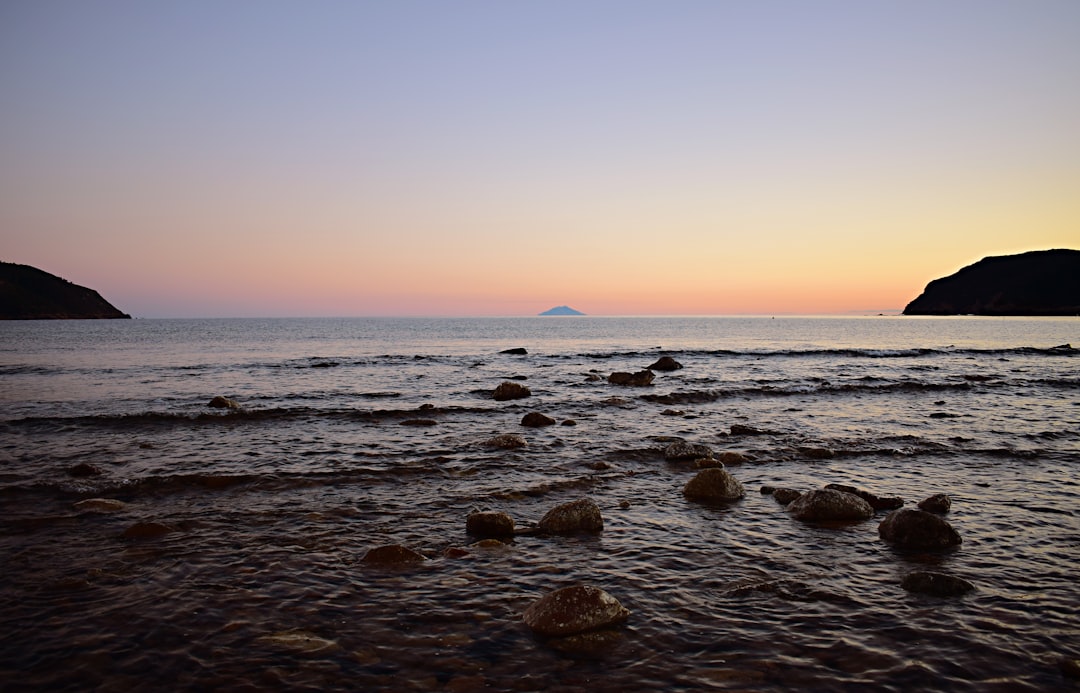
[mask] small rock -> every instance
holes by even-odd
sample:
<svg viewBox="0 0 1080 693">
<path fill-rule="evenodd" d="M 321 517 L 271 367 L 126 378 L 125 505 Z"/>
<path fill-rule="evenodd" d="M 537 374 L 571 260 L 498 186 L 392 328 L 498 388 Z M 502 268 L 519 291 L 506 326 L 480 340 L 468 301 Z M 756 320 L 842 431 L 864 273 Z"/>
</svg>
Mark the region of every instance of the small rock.
<svg viewBox="0 0 1080 693">
<path fill-rule="evenodd" d="M 700 458 L 693 461 L 694 467 L 699 469 L 714 468 L 724 468 L 725 464 L 718 459 L 710 458 Z"/>
<path fill-rule="evenodd" d="M 423 555 L 411 549 L 400 545 L 395 544 L 393 545 L 386 545 L 370 549 L 361 560 L 365 563 L 388 565 L 397 564 L 403 564 L 421 562 L 425 560 Z"/>
<path fill-rule="evenodd" d="M 745 436 L 768 435 L 772 432 L 746 425 L 736 424 L 730 427 L 730 435 L 735 436 Z"/>
<path fill-rule="evenodd" d="M 719 454 L 718 460 L 726 465 L 735 466 L 751 461 L 752 458 L 740 452 L 726 451 Z"/>
<path fill-rule="evenodd" d="M 340 649 L 336 642 L 305 631 L 291 631 L 262 636 L 257 640 L 262 643 L 272 645 L 295 652 L 305 654 L 321 654 L 331 652 Z"/>
<path fill-rule="evenodd" d="M 561 422 L 562 427 L 563 426 L 571 427 L 577 425 L 576 421 L 572 419 L 566 419 Z"/>
<path fill-rule="evenodd" d="M 835 452 L 830 449 L 822 447 L 815 447 L 803 446 L 797 448 L 798 452 L 807 458 L 816 460 L 831 459 L 835 457 Z"/>
<path fill-rule="evenodd" d="M 80 478 L 101 475 L 102 471 L 99 467 L 86 463 L 80 463 L 68 468 L 67 473 L 71 476 Z"/>
<path fill-rule="evenodd" d="M 951 525 L 938 516 L 923 510 L 909 509 L 900 509 L 889 514 L 878 526 L 880 538 L 902 549 L 923 550 L 938 550 L 956 546 L 962 543 L 962 539 Z"/>
<path fill-rule="evenodd" d="M 803 494 L 799 491 L 788 488 L 776 488 L 772 494 L 775 500 L 782 505 L 786 506 L 798 499 Z"/>
<path fill-rule="evenodd" d="M 512 348 L 500 351 L 499 354 L 518 355 L 528 355 L 527 349 L 518 347 L 520 348 Z"/>
<path fill-rule="evenodd" d="M 238 402 L 232 399 L 222 396 L 215 396 L 208 402 L 207 406 L 211 408 L 232 409 L 239 409 L 241 408 Z"/>
<path fill-rule="evenodd" d="M 92 498 L 74 503 L 73 507 L 78 510 L 86 512 L 94 512 L 105 513 L 121 511 L 127 507 L 127 504 L 119 500 L 103 498 Z"/>
<path fill-rule="evenodd" d="M 553 508 L 546 513 L 537 525 L 537 529 L 541 532 L 551 534 L 569 534 L 579 532 L 598 532 L 603 530 L 603 520 L 599 508 L 594 501 L 588 498 L 583 498 L 576 501 L 561 504 Z"/>
<path fill-rule="evenodd" d="M 531 392 L 528 387 L 515 382 L 505 381 L 494 390 L 492 396 L 495 401 L 503 401 L 523 398 L 531 396 Z"/>
<path fill-rule="evenodd" d="M 909 591 L 941 596 L 958 596 L 974 589 L 974 585 L 968 581 L 958 577 L 931 571 L 915 571 L 904 577 L 901 583 L 902 588 Z"/>
<path fill-rule="evenodd" d="M 693 444 L 682 441 L 678 441 L 670 444 L 664 448 L 663 455 L 667 461 L 685 461 L 703 458 L 712 458 L 714 453 L 709 446 L 701 444 Z"/>
<path fill-rule="evenodd" d="M 443 558 L 462 558 L 471 555 L 469 551 L 460 547 L 447 547 L 442 553 Z"/>
<path fill-rule="evenodd" d="M 670 356 L 664 356 L 648 367 L 648 370 L 661 371 L 673 371 L 683 368 L 682 364 L 678 362 Z"/>
<path fill-rule="evenodd" d="M 123 532 L 122 537 L 129 539 L 145 539 L 156 538 L 175 531 L 175 528 L 170 525 L 158 522 L 140 522 L 133 525 Z"/>
<path fill-rule="evenodd" d="M 435 420 L 427 419 L 407 419 L 400 422 L 400 425 L 406 426 L 421 427 L 434 426 L 438 424 Z"/>
<path fill-rule="evenodd" d="M 598 382 L 604 379 L 599 375 L 594 373 L 590 373 L 585 378 L 586 382 Z"/>
<path fill-rule="evenodd" d="M 517 434 L 503 434 L 483 441 L 483 446 L 506 449 L 513 449 L 527 446 L 527 442 L 525 438 Z"/>
<path fill-rule="evenodd" d="M 660 413 L 665 416 L 684 416 L 686 412 L 682 410 L 670 409 L 666 409 Z"/>
<path fill-rule="evenodd" d="M 472 535 L 484 537 L 502 537 L 514 535 L 515 524 L 513 519 L 509 514 L 499 511 L 472 512 L 467 516 L 466 527 L 466 532 Z"/>
<path fill-rule="evenodd" d="M 539 412 L 529 412 L 522 418 L 521 423 L 522 426 L 533 427 L 544 427 L 557 424 L 556 419 Z"/>
<path fill-rule="evenodd" d="M 651 385 L 656 375 L 650 370 L 647 369 L 636 373 L 620 372 L 613 372 L 608 378 L 608 382 L 615 385 L 626 386 L 634 386 L 638 387 Z"/>
<path fill-rule="evenodd" d="M 947 494 L 939 493 L 931 496 L 918 503 L 918 508 L 928 512 L 939 514 L 947 514 L 951 508 L 951 499 Z"/>
<path fill-rule="evenodd" d="M 787 510 L 796 519 L 803 521 L 855 521 L 868 519 L 874 515 L 874 510 L 865 500 L 856 495 L 833 489 L 816 489 L 802 494 L 787 506 Z"/>
<path fill-rule="evenodd" d="M 522 616 L 523 622 L 539 635 L 560 637 L 591 631 L 616 625 L 626 621 L 630 612 L 619 603 L 617 599 L 601 589 L 590 585 L 577 585 L 560 589 L 543 596 L 526 609 Z"/>
<path fill-rule="evenodd" d="M 685 497 L 692 500 L 710 502 L 717 502 L 738 500 L 744 496 L 744 489 L 741 483 L 723 468 L 706 468 L 694 476 L 684 487 L 683 492 Z"/>
<path fill-rule="evenodd" d="M 882 510 L 893 510 L 902 507 L 904 503 L 903 499 L 896 497 L 880 497 L 870 492 L 847 485 L 837 484 L 829 484 L 824 488 L 836 490 L 852 494 L 858 496 L 870 504 L 875 511 Z"/>
</svg>

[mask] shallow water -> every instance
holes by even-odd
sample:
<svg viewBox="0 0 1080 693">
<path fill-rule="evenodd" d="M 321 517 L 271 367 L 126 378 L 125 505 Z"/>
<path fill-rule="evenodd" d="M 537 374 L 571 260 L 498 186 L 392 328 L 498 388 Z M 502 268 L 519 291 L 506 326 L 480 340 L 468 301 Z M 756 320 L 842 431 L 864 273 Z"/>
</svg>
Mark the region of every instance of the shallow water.
<svg viewBox="0 0 1080 693">
<path fill-rule="evenodd" d="M 1080 402 L 1075 350 L 1054 347 L 1080 341 L 1077 319 L 749 318 L 560 318 L 455 320 L 156 320 L 0 323 L 0 561 L 0 626 L 5 634 L 0 670 L 4 690 L 269 688 L 447 690 L 854 689 L 1043 690 L 1079 687 L 1058 667 L 1062 657 L 1080 658 L 1076 564 L 1080 554 Z M 876 519 L 837 527 L 799 523 L 757 489 L 766 484 L 808 489 L 843 482 L 914 503 L 938 491 L 953 497 L 948 520 L 964 538 L 961 548 L 931 555 L 899 552 L 878 539 Z M 582 581 L 604 588 L 633 612 L 627 624 L 588 647 L 538 639 L 519 621 L 522 610 L 545 592 Z M 502 547 L 471 547 L 464 520 L 471 509 L 504 509 L 526 526 L 556 504 L 586 495 L 601 505 L 604 532 L 574 537 L 520 536 Z M 693 465 L 665 462 L 661 451 L 674 438 L 744 453 L 752 460 L 729 469 L 747 488 L 745 499 L 722 507 L 689 502 L 680 494 Z M 929 568 L 968 578 L 977 591 L 952 599 L 907 593 L 898 583 L 909 571 Z M 375 569 L 360 561 L 368 549 L 393 542 L 410 546 L 430 558 L 419 566 Z M 685 368 L 659 374 L 650 388 L 615 387 L 605 381 L 612 371 L 638 371 L 662 355 L 674 356 Z M 496 403 L 490 392 L 506 379 L 518 379 L 533 391 L 528 399 Z M 518 423 L 529 410 L 577 423 L 532 430 Z M 126 502 L 118 513 L 79 511 L 73 504 L 93 497 Z M 486 447 L 483 441 L 503 433 L 522 434 L 529 446 L 513 450 Z M 160 522 L 170 531 L 143 539 L 122 536 L 137 522 Z M 239 400 L 243 410 L 222 412 L 205 406 L 218 393 Z M 766 430 L 763 436 L 730 435 L 734 423 Z M 816 460 L 806 448 L 828 448 L 835 456 Z M 443 557 L 447 547 L 468 547 L 465 557 Z M 528 348 L 525 356 L 498 353 L 513 346 Z M 72 476 L 81 463 L 100 473 Z"/>
</svg>

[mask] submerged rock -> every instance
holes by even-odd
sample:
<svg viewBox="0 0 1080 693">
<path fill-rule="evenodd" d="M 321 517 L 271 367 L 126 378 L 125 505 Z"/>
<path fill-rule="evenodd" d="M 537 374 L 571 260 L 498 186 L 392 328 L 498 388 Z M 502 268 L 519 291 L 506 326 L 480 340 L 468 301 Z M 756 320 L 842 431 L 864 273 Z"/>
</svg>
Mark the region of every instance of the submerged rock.
<svg viewBox="0 0 1080 693">
<path fill-rule="evenodd" d="M 528 387 L 515 382 L 508 381 L 504 381 L 493 391 L 492 396 L 495 401 L 504 401 L 523 398 L 531 396 L 531 392 Z"/>
<path fill-rule="evenodd" d="M 874 510 L 865 500 L 856 495 L 838 490 L 826 488 L 813 490 L 802 494 L 787 506 L 787 510 L 796 519 L 803 521 L 856 521 L 868 519 L 874 515 Z"/>
<path fill-rule="evenodd" d="M 483 446 L 506 449 L 513 449 L 527 446 L 527 442 L 525 438 L 517 434 L 503 434 L 488 439 L 483 442 Z"/>
<path fill-rule="evenodd" d="M 394 544 L 392 545 L 385 545 L 370 549 L 361 560 L 365 563 L 386 565 L 403 564 L 421 562 L 426 559 L 422 554 L 401 545 Z"/>
<path fill-rule="evenodd" d="M 626 386 L 648 386 L 653 382 L 655 375 L 652 371 L 647 369 L 636 373 L 620 372 L 615 372 L 609 375 L 608 382 L 615 385 Z"/>
<path fill-rule="evenodd" d="M 207 406 L 211 408 L 232 409 L 241 409 L 240 404 L 235 400 L 220 395 L 214 397 L 208 402 Z"/>
<path fill-rule="evenodd" d="M 97 476 L 102 474 L 102 470 L 95 465 L 84 463 L 79 463 L 68 468 L 67 473 L 71 476 L 81 478 L 93 476 Z"/>
<path fill-rule="evenodd" d="M 726 465 L 740 465 L 752 461 L 752 458 L 744 453 L 731 451 L 726 451 L 721 453 L 717 457 L 718 460 Z"/>
<path fill-rule="evenodd" d="M 951 508 L 951 499 L 947 494 L 939 493 L 931 496 L 918 503 L 918 508 L 928 512 L 939 514 L 947 514 Z"/>
<path fill-rule="evenodd" d="M 522 613 L 522 620 L 536 633 L 543 636 L 562 637 L 597 630 L 625 622 L 631 613 L 618 600 L 600 588 L 589 585 L 577 585 L 557 590 L 539 598 Z"/>
<path fill-rule="evenodd" d="M 334 641 L 327 639 L 306 631 L 289 631 L 266 635 L 259 637 L 257 641 L 261 643 L 276 646 L 294 652 L 304 654 L 322 654 L 335 651 L 341 647 Z"/>
<path fill-rule="evenodd" d="M 914 571 L 903 578 L 901 585 L 905 590 L 939 596 L 958 596 L 974 589 L 974 585 L 968 581 L 958 577 L 931 571 Z"/>
<path fill-rule="evenodd" d="M 761 429 L 751 426 L 739 424 L 735 424 L 730 427 L 730 435 L 735 436 L 746 436 L 769 435 L 773 433 L 767 430 Z"/>
<path fill-rule="evenodd" d="M 557 423 L 556 419 L 539 412 L 529 412 L 522 418 L 521 423 L 522 426 L 531 427 L 544 427 L 554 425 Z"/>
<path fill-rule="evenodd" d="M 133 525 L 123 532 L 122 537 L 128 539 L 145 539 L 156 538 L 172 532 L 176 531 L 175 527 L 164 523 L 149 521 L 151 522 L 140 522 Z"/>
<path fill-rule="evenodd" d="M 714 454 L 712 449 L 709 446 L 701 444 L 693 444 L 682 441 L 677 441 L 666 446 L 663 451 L 664 458 L 668 461 L 685 461 L 694 460 L 702 458 L 712 458 Z"/>
<path fill-rule="evenodd" d="M 499 352 L 500 354 L 517 355 L 527 355 L 528 353 L 526 349 L 521 347 L 516 348 L 512 348 L 503 350 Z"/>
<path fill-rule="evenodd" d="M 603 520 L 599 508 L 594 501 L 588 498 L 583 498 L 578 500 L 558 505 L 547 512 L 537 525 L 537 530 L 542 533 L 555 534 L 568 534 L 580 532 L 598 532 L 603 530 Z"/>
<path fill-rule="evenodd" d="M 656 361 L 652 365 L 648 366 L 648 370 L 659 371 L 673 371 L 683 368 L 682 364 L 678 362 L 670 356 L 663 356 Z"/>
<path fill-rule="evenodd" d="M 706 468 L 695 475 L 684 487 L 683 492 L 684 496 L 691 500 L 710 502 L 720 502 L 738 500 L 744 496 L 744 489 L 741 483 L 724 468 Z"/>
<path fill-rule="evenodd" d="M 962 543 L 962 539 L 949 523 L 936 515 L 923 510 L 909 509 L 901 509 L 890 513 L 879 525 L 879 535 L 881 539 L 903 549 L 922 550 L 939 550 L 956 546 Z"/>
<path fill-rule="evenodd" d="M 470 513 L 467 517 L 466 526 L 466 532 L 472 535 L 484 537 L 500 537 L 513 536 L 515 531 L 515 524 L 513 519 L 509 514 L 499 511 L 483 511 Z"/>
<path fill-rule="evenodd" d="M 782 488 L 772 488 L 768 495 L 772 495 L 776 501 L 782 505 L 787 506 L 801 496 L 802 492 L 793 489 L 781 487 Z M 761 493 L 765 493 L 765 488 L 764 486 Z"/>
<path fill-rule="evenodd" d="M 816 460 L 831 459 L 835 457 L 835 452 L 829 448 L 806 446 L 800 446 L 796 450 L 806 458 Z"/>
<path fill-rule="evenodd" d="M 105 513 L 121 511 L 127 507 L 127 504 L 120 500 L 104 498 L 92 498 L 74 503 L 73 507 L 80 511 Z"/>
<path fill-rule="evenodd" d="M 829 484 L 824 488 L 836 490 L 852 494 L 858 496 L 867 502 L 875 511 L 882 510 L 893 510 L 902 507 L 904 503 L 903 499 L 896 497 L 880 497 L 870 492 L 847 485 L 837 484 Z"/>
</svg>

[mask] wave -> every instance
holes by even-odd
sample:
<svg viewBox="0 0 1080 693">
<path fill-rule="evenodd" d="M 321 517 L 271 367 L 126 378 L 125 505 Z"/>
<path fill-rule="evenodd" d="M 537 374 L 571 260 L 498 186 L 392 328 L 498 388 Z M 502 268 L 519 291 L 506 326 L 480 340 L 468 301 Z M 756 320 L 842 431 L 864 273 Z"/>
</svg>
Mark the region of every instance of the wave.
<svg viewBox="0 0 1080 693">
<path fill-rule="evenodd" d="M 642 400 L 666 405 L 707 403 L 723 399 L 753 397 L 775 397 L 808 395 L 888 394 L 911 392 L 967 391 L 973 386 L 967 381 L 956 383 L 901 382 L 867 383 L 834 385 L 825 383 L 815 385 L 807 384 L 794 384 L 785 386 L 765 385 L 754 387 L 695 390 L 662 394 L 646 394 L 641 396 Z"/>
</svg>

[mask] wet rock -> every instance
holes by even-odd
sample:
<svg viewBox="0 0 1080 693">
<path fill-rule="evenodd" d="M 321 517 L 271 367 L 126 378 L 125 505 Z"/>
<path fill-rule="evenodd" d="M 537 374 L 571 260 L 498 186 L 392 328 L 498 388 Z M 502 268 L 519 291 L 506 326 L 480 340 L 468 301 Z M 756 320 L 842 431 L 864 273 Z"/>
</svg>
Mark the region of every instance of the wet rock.
<svg viewBox="0 0 1080 693">
<path fill-rule="evenodd" d="M 744 496 L 744 489 L 741 483 L 723 468 L 706 468 L 699 472 L 684 486 L 683 493 L 685 497 L 692 500 L 710 502 L 721 502 L 737 500 Z"/>
<path fill-rule="evenodd" d="M 1059 668 L 1064 676 L 1074 679 L 1080 679 L 1080 658 L 1064 657 L 1059 662 Z"/>
<path fill-rule="evenodd" d="M 522 418 L 521 423 L 522 426 L 533 427 L 544 427 L 554 425 L 557 423 L 556 419 L 539 412 L 529 412 Z"/>
<path fill-rule="evenodd" d="M 515 525 L 513 518 L 507 513 L 499 511 L 482 511 L 470 513 L 467 517 L 466 530 L 467 534 L 483 537 L 505 537 L 514 535 Z"/>
<path fill-rule="evenodd" d="M 625 622 L 630 613 L 618 600 L 600 588 L 589 585 L 577 585 L 556 590 L 542 597 L 529 606 L 522 615 L 522 620 L 538 635 L 553 637 L 568 636 L 606 628 Z"/>
<path fill-rule="evenodd" d="M 603 530 L 603 520 L 599 508 L 594 501 L 588 498 L 583 498 L 578 500 L 558 505 L 547 512 L 536 526 L 541 533 L 556 534 L 570 534 L 580 532 L 598 532 Z"/>
<path fill-rule="evenodd" d="M 80 463 L 67 468 L 67 473 L 73 477 L 82 478 L 101 475 L 102 471 L 99 467 L 86 463 Z"/>
<path fill-rule="evenodd" d="M 656 361 L 652 365 L 648 366 L 648 370 L 659 371 L 673 371 L 683 368 L 682 364 L 678 362 L 670 356 L 663 356 Z"/>
<path fill-rule="evenodd" d="M 385 565 L 405 564 L 421 562 L 425 560 L 423 555 L 402 545 L 393 544 L 376 547 L 369 550 L 361 560 L 365 563 Z"/>
<path fill-rule="evenodd" d="M 172 532 L 176 531 L 176 527 L 163 523 L 150 521 L 152 522 L 140 522 L 131 526 L 123 532 L 122 537 L 128 539 L 147 539 L 156 538 Z"/>
<path fill-rule="evenodd" d="M 430 419 L 407 419 L 400 422 L 400 425 L 406 426 L 421 427 L 433 426 L 437 425 L 437 421 Z"/>
<path fill-rule="evenodd" d="M 918 508 L 928 512 L 939 514 L 947 514 L 951 508 L 951 499 L 947 494 L 939 493 L 931 496 L 918 503 Z"/>
<path fill-rule="evenodd" d="M 685 411 L 681 410 L 671 409 L 666 409 L 660 413 L 665 416 L 685 416 Z"/>
<path fill-rule="evenodd" d="M 591 373 L 586 376 L 585 380 L 588 382 L 598 382 L 604 380 L 599 374 Z"/>
<path fill-rule="evenodd" d="M 735 436 L 747 436 L 768 435 L 773 432 L 747 425 L 735 424 L 730 427 L 730 435 Z"/>
<path fill-rule="evenodd" d="M 517 434 L 503 434 L 488 439 L 483 442 L 483 446 L 505 449 L 513 449 L 527 446 L 527 442 L 525 438 Z"/>
<path fill-rule="evenodd" d="M 806 458 L 816 460 L 831 459 L 835 457 L 835 452 L 830 449 L 822 447 L 816 447 L 802 446 L 797 448 L 797 451 Z"/>
<path fill-rule="evenodd" d="M 712 458 L 714 454 L 712 449 L 709 446 L 701 444 L 693 444 L 682 441 L 677 441 L 666 446 L 663 451 L 664 458 L 668 461 L 687 461 L 702 458 Z"/>
<path fill-rule="evenodd" d="M 104 498 L 92 498 L 74 503 L 73 507 L 77 510 L 84 512 L 88 512 L 107 513 L 120 511 L 126 508 L 127 504 L 119 500 Z"/>
<path fill-rule="evenodd" d="M 460 547 L 447 547 L 442 553 L 443 558 L 462 558 L 471 555 L 469 551 Z"/>
<path fill-rule="evenodd" d="M 294 652 L 304 654 L 322 654 L 332 652 L 340 649 L 336 642 L 316 635 L 306 631 L 290 631 L 261 636 L 257 642 L 282 648 Z"/>
<path fill-rule="evenodd" d="M 515 382 L 507 381 L 503 381 L 493 392 L 492 396 L 495 401 L 504 401 L 523 398 L 531 396 L 531 392 L 528 387 Z"/>
<path fill-rule="evenodd" d="M 974 585 L 968 581 L 958 577 L 942 573 L 927 571 L 915 571 L 904 577 L 901 583 L 902 588 L 909 591 L 941 596 L 956 596 L 961 595 L 974 589 Z"/>
<path fill-rule="evenodd" d="M 638 387 L 651 385 L 656 375 L 650 370 L 647 369 L 636 373 L 620 372 L 615 372 L 609 375 L 608 382 L 615 385 L 626 386 L 634 386 Z"/>
<path fill-rule="evenodd" d="M 714 458 L 698 458 L 693 461 L 694 467 L 699 469 L 714 468 L 724 468 L 725 464 L 719 460 Z"/>
<path fill-rule="evenodd" d="M 893 510 L 902 507 L 904 503 L 903 499 L 896 497 L 880 497 L 870 492 L 847 485 L 837 484 L 829 484 L 824 488 L 836 490 L 856 495 L 866 501 L 875 511 L 884 510 Z"/>
<path fill-rule="evenodd" d="M 802 494 L 787 506 L 787 511 L 796 519 L 803 521 L 855 521 L 868 519 L 874 515 L 874 510 L 865 500 L 856 495 L 833 489 L 816 489 Z"/>
<path fill-rule="evenodd" d="M 786 506 L 799 498 L 802 494 L 802 492 L 788 488 L 777 488 L 773 491 L 772 495 L 776 501 L 782 505 Z"/>
<path fill-rule="evenodd" d="M 520 348 L 512 348 L 500 351 L 499 354 L 518 355 L 528 355 L 527 349 L 518 347 Z"/>
<path fill-rule="evenodd" d="M 737 466 L 752 461 L 751 457 L 743 453 L 730 451 L 721 452 L 717 457 L 718 460 L 726 465 L 733 466 Z"/>
<path fill-rule="evenodd" d="M 561 422 L 561 425 L 569 427 L 576 426 L 577 424 L 576 420 L 570 419 L 566 419 Z"/>
<path fill-rule="evenodd" d="M 889 514 L 879 525 L 879 535 L 881 539 L 903 549 L 920 550 L 939 550 L 956 546 L 962 543 L 962 539 L 951 525 L 938 516 L 923 510 L 909 509 L 900 509 Z"/>
<path fill-rule="evenodd" d="M 230 409 L 240 409 L 241 407 L 237 401 L 223 396 L 215 396 L 208 402 L 207 406 L 211 408 Z"/>
</svg>

